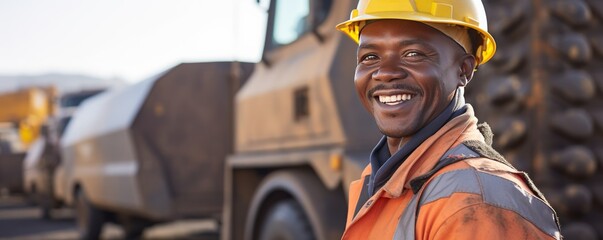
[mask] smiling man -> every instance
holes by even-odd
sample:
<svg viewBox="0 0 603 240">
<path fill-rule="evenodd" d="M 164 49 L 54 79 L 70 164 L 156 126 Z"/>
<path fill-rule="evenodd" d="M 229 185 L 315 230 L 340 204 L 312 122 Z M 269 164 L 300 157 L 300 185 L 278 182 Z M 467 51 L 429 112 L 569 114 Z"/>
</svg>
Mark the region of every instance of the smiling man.
<svg viewBox="0 0 603 240">
<path fill-rule="evenodd" d="M 495 53 L 494 38 L 488 33 L 485 12 L 480 0 L 361 0 L 348 21 L 336 26 L 358 43 L 355 83 L 357 92 L 364 106 L 373 117 L 384 136 L 371 153 L 370 162 L 359 179 L 351 184 L 347 224 L 343 239 L 560 239 L 559 227 L 555 213 L 525 173 L 518 171 L 490 146 L 492 135 L 488 125 L 478 125 L 472 107 L 464 102 L 463 89 L 471 80 L 478 65 L 485 64 Z"/>
</svg>

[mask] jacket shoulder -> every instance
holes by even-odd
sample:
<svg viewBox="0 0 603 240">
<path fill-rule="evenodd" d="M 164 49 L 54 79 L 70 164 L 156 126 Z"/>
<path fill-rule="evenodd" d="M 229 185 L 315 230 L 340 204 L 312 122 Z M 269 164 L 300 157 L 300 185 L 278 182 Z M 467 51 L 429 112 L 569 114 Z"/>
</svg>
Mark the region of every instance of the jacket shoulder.
<svg viewBox="0 0 603 240">
<path fill-rule="evenodd" d="M 439 222 L 450 217 L 454 217 L 456 213 L 467 211 L 471 212 L 480 211 L 492 212 L 493 210 L 502 211 L 523 219 L 532 226 L 551 236 L 556 236 L 560 233 L 556 223 L 556 215 L 546 201 L 535 196 L 526 186 L 521 179 L 512 177 L 515 171 L 496 164 L 491 164 L 492 160 L 476 158 L 470 163 L 466 161 L 453 164 L 468 164 L 468 168 L 457 169 L 449 171 L 443 171 L 432 178 L 427 184 L 422 192 L 419 202 L 419 223 L 422 217 L 427 219 L 426 222 L 434 222 L 428 218 L 439 218 Z M 474 216 L 482 216 L 480 213 Z M 478 218 L 476 225 L 480 222 Z"/>
</svg>

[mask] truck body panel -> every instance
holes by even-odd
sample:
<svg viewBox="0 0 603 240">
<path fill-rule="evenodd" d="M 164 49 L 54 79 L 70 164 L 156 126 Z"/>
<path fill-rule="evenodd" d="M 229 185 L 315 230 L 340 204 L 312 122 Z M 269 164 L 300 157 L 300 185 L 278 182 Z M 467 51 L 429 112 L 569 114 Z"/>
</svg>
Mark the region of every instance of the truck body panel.
<svg viewBox="0 0 603 240">
<path fill-rule="evenodd" d="M 234 93 L 251 70 L 251 65 L 244 63 L 189 63 L 181 64 L 152 78 L 125 88 L 106 92 L 85 102 L 72 119 L 61 142 L 63 161 L 60 171 L 65 172 L 62 194 L 67 203 L 73 204 L 75 191 L 83 189 L 91 203 L 105 210 L 116 213 L 123 213 L 158 221 L 193 216 L 220 216 L 222 205 L 224 158 L 233 150 L 232 127 L 232 99 Z M 238 71 L 238 77 L 231 74 Z"/>
</svg>

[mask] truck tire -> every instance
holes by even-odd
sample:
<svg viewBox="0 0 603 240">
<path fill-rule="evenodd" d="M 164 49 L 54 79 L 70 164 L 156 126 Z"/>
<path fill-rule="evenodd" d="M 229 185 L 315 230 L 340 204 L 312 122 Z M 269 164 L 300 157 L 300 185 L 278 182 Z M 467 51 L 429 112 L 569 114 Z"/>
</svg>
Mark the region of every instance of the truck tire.
<svg viewBox="0 0 603 240">
<path fill-rule="evenodd" d="M 76 209 L 76 222 L 78 230 L 79 238 L 85 240 L 94 240 L 99 239 L 106 216 L 105 212 L 99 209 L 89 202 L 83 189 L 76 192 L 76 201 L 75 205 Z"/>
<path fill-rule="evenodd" d="M 276 219 L 283 217 L 293 217 L 294 221 L 284 220 L 283 226 L 292 226 L 290 230 L 295 232 L 296 239 L 339 239 L 345 226 L 346 211 L 344 194 L 341 189 L 327 190 L 317 175 L 306 169 L 286 170 L 274 171 L 264 178 L 255 192 L 248 208 L 243 235 L 246 240 L 258 239 L 262 236 L 271 236 L 262 233 L 264 228 L 268 229 L 267 225 L 277 225 Z M 276 213 L 281 209 L 286 213 Z"/>
<path fill-rule="evenodd" d="M 40 207 L 41 213 L 41 218 L 44 220 L 50 220 L 52 216 L 51 217 L 51 212 L 54 206 L 56 205 L 54 200 L 52 196 L 48 193 L 38 192 L 37 195 L 37 203 Z"/>
<path fill-rule="evenodd" d="M 270 208 L 262 225 L 259 235 L 261 240 L 310 240 L 314 239 L 310 224 L 301 207 L 295 200 L 289 199 L 278 202 Z"/>
<path fill-rule="evenodd" d="M 143 227 L 132 227 L 130 228 L 126 228 L 124 229 L 125 234 L 124 239 L 129 240 L 135 240 L 142 239 L 144 232 L 145 228 Z"/>
<path fill-rule="evenodd" d="M 122 215 L 118 217 L 118 222 L 123 229 L 125 234 L 124 239 L 129 240 L 143 239 L 144 232 L 148 227 L 152 226 L 152 222 L 137 217 L 131 216 Z"/>
<path fill-rule="evenodd" d="M 41 219 L 45 220 L 49 220 L 51 218 L 50 209 L 46 204 L 45 200 L 45 196 L 39 191 L 38 192 L 37 185 L 33 184 L 30 186 L 30 190 L 28 194 L 27 193 L 27 198 L 28 204 L 33 205 L 37 205 L 40 207 L 41 215 L 40 214 Z"/>
<path fill-rule="evenodd" d="M 47 206 L 43 205 L 40 206 L 41 214 L 41 218 L 44 220 L 50 220 L 52 218 L 51 215 L 51 208 Z"/>
<path fill-rule="evenodd" d="M 37 188 L 35 184 L 32 184 L 29 189 L 30 189 L 28 194 L 26 195 L 27 197 L 27 203 L 30 205 L 38 205 L 38 198 L 39 198 L 37 194 Z"/>
</svg>

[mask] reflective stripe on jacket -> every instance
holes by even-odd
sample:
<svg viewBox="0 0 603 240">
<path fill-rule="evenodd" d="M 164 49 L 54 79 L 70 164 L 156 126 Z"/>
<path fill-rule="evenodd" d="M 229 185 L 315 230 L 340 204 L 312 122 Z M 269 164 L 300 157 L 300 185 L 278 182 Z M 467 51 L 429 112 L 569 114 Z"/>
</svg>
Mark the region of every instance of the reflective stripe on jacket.
<svg viewBox="0 0 603 240">
<path fill-rule="evenodd" d="M 342 239 L 512 239 L 561 239 L 555 213 L 533 185 L 526 175 L 501 161 L 493 161 L 487 150 L 479 149 L 486 145 L 482 135 L 477 128 L 477 120 L 473 115 L 473 109 L 469 107 L 466 113 L 451 120 L 436 133 L 421 144 L 396 171 L 385 185 L 372 196 L 364 198 L 360 195 L 369 195 L 366 186 L 371 172 L 370 165 L 364 170 L 361 178 L 351 184 L 346 229 Z"/>
</svg>

